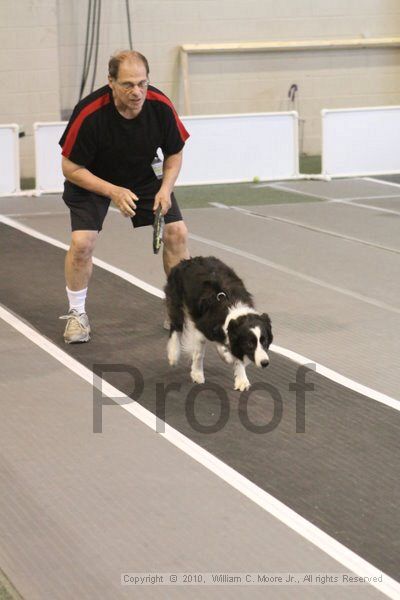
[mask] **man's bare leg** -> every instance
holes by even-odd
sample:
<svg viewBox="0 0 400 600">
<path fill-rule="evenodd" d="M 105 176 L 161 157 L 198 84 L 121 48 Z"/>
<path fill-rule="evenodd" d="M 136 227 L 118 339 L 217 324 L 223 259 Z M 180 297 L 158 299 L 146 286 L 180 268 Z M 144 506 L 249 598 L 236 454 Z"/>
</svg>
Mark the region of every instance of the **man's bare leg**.
<svg viewBox="0 0 400 600">
<path fill-rule="evenodd" d="M 190 258 L 187 242 L 188 240 L 188 234 L 186 224 L 182 221 L 175 222 L 165 225 L 163 240 L 164 244 L 163 251 L 163 264 L 166 275 L 168 277 L 170 270 L 182 260 Z"/>
<path fill-rule="evenodd" d="M 72 232 L 71 243 L 70 247 L 66 255 L 65 262 L 65 277 L 67 288 L 72 291 L 77 291 L 88 287 L 89 282 L 92 272 L 93 267 L 92 262 L 92 257 L 98 235 L 98 231 L 89 231 L 84 230 Z"/>
<path fill-rule="evenodd" d="M 64 339 L 66 343 L 78 343 L 90 341 L 90 327 L 88 318 L 85 309 L 85 304 L 88 286 L 93 269 L 92 256 L 98 235 L 98 231 L 93 231 L 81 230 L 72 232 L 71 243 L 65 259 L 65 271 L 66 287 L 69 303 L 69 314 L 62 318 L 67 318 L 67 324 L 64 333 Z"/>
</svg>

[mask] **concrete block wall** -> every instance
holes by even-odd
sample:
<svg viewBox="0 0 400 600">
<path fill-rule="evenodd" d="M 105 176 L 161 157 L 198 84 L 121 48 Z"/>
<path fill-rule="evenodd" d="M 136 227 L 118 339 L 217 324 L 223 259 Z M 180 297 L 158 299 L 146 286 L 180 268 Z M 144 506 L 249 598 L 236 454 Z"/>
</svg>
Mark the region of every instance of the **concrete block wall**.
<svg viewBox="0 0 400 600">
<path fill-rule="evenodd" d="M 311 155 L 321 150 L 320 109 L 352 106 L 400 105 L 400 49 L 378 49 L 374 50 L 346 50 L 190 56 L 190 82 L 193 114 L 217 114 L 298 109 L 303 123 L 302 150 Z M 131 19 L 134 48 L 146 54 L 150 62 L 152 83 L 168 94 L 183 115 L 183 92 L 180 79 L 179 46 L 185 43 L 204 43 L 398 36 L 400 32 L 400 0 L 235 0 L 130 0 Z M 88 0 L 0 0 L 0 79 L 2 83 L 0 98 L 0 122 L 15 121 L 25 126 L 29 133 L 32 121 L 60 119 L 72 109 L 78 99 L 83 65 Z M 108 0 L 102 2 L 99 50 L 95 88 L 106 83 L 107 63 L 111 52 L 128 46 L 125 0 Z M 28 138 L 23 143 L 23 174 L 33 173 Z M 294 82 L 298 87 L 295 103 L 288 101 L 288 90 Z M 86 90 L 90 90 L 92 71 Z"/>
<path fill-rule="evenodd" d="M 0 123 L 17 123 L 27 136 L 20 140 L 21 164 L 21 177 L 33 177 L 34 171 L 33 122 L 38 121 L 49 121 L 60 120 L 60 99 L 57 12 L 56 0 L 0 0 Z"/>
</svg>

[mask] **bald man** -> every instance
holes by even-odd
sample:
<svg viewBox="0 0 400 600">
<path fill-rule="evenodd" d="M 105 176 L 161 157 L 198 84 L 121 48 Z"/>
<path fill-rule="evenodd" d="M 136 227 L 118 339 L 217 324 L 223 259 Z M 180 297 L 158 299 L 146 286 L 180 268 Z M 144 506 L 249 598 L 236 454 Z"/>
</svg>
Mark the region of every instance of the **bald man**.
<svg viewBox="0 0 400 600">
<path fill-rule="evenodd" d="M 122 215 L 131 220 L 134 228 L 153 224 L 155 212 L 160 205 L 165 219 L 163 242 L 163 265 L 167 276 L 173 266 L 189 256 L 187 245 L 187 229 L 173 192 L 174 185 L 181 168 L 183 147 L 189 135 L 179 118 L 171 102 L 165 94 L 149 84 L 149 67 L 147 59 L 140 53 L 133 51 L 123 51 L 112 56 L 109 62 L 108 84 L 95 91 L 80 101 L 75 108 L 60 142 L 62 149 L 62 168 L 65 179 L 63 198 L 70 210 L 72 235 L 65 263 L 66 290 L 69 302 L 69 313 L 61 318 L 67 320 L 64 335 L 65 343 L 89 342 L 91 332 L 85 304 L 92 267 L 92 257 L 96 242 L 111 201 L 117 207 Z M 152 164 L 160 147 L 164 156 L 162 178 L 158 178 Z"/>
</svg>

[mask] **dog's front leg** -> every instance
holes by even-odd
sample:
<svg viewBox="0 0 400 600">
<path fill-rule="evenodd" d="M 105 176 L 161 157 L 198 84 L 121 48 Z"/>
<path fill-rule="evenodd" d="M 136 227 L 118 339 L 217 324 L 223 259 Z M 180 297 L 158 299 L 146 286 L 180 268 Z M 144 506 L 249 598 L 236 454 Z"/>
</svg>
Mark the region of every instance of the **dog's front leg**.
<svg viewBox="0 0 400 600">
<path fill-rule="evenodd" d="M 194 345 L 192 357 L 191 376 L 192 381 L 195 383 L 201 384 L 205 382 L 204 372 L 203 367 L 203 363 L 205 351 L 205 345 L 206 341 L 204 337 L 200 332 L 196 331 L 194 338 Z"/>
<path fill-rule="evenodd" d="M 235 360 L 234 365 L 234 390 L 244 391 L 250 389 L 250 383 L 247 377 L 244 363 L 240 360 Z"/>
<path fill-rule="evenodd" d="M 234 360 L 233 356 L 232 355 L 226 346 L 221 344 L 217 344 L 216 347 L 218 353 L 220 357 L 225 363 L 229 364 L 233 364 Z"/>
</svg>

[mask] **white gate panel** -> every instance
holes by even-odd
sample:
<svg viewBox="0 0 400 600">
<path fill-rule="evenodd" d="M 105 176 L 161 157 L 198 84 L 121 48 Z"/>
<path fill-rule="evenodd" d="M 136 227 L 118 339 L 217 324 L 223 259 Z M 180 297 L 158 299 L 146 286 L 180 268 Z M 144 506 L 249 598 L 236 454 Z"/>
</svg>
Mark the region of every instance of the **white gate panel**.
<svg viewBox="0 0 400 600">
<path fill-rule="evenodd" d="M 20 189 L 20 177 L 19 154 L 19 128 L 17 124 L 4 124 L 0 126 L 0 195 L 4 196 L 11 194 L 18 193 Z"/>
<path fill-rule="evenodd" d="M 360 176 L 396 173 L 400 173 L 400 154 L 399 150 L 400 130 L 400 106 L 390 106 L 389 107 L 361 108 L 322 111 L 323 148 L 322 157 L 322 170 L 324 175 L 331 177 Z"/>
<path fill-rule="evenodd" d="M 40 193 L 55 193 L 63 191 L 64 178 L 61 167 L 61 148 L 58 144 L 68 122 L 34 122 L 36 174 L 36 190 Z"/>
<path fill-rule="evenodd" d="M 288 179 L 299 177 L 298 124 L 298 116 L 295 111 L 285 113 L 263 113 L 228 115 L 183 117 L 182 120 L 191 135 L 185 146 L 182 170 L 177 184 L 186 185 L 251 181 L 256 177 L 261 180 Z"/>
</svg>

